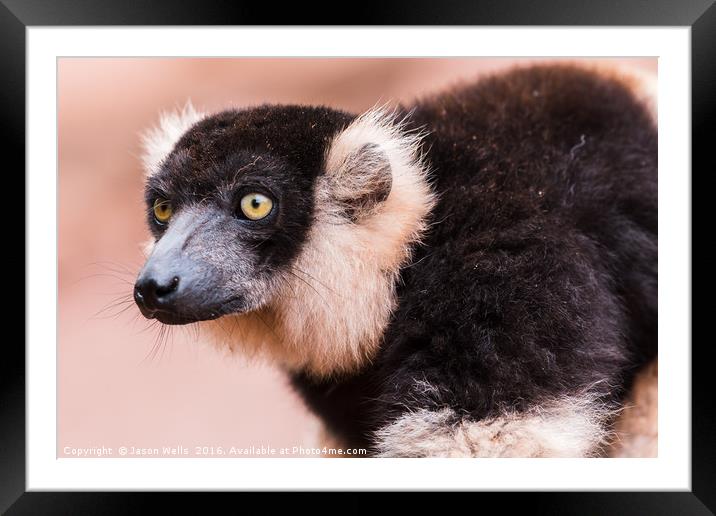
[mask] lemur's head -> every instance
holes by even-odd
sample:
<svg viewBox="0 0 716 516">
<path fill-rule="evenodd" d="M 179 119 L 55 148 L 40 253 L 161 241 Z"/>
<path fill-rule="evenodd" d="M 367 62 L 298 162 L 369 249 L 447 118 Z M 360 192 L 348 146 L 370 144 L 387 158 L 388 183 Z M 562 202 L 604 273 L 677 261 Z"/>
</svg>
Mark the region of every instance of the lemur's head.
<svg viewBox="0 0 716 516">
<path fill-rule="evenodd" d="M 289 367 L 323 375 L 355 369 L 375 351 L 394 304 L 394 285 L 399 268 L 409 257 L 411 245 L 419 238 L 433 200 L 425 178 L 425 170 L 417 153 L 419 140 L 379 110 L 358 117 L 332 109 L 291 106 L 266 106 L 243 110 L 230 110 L 206 117 L 189 106 L 180 113 L 163 116 L 160 125 L 145 137 L 146 201 L 148 223 L 154 238 L 134 289 L 135 300 L 144 316 L 168 324 L 183 324 L 220 319 L 241 328 L 227 345 L 269 351 Z"/>
</svg>

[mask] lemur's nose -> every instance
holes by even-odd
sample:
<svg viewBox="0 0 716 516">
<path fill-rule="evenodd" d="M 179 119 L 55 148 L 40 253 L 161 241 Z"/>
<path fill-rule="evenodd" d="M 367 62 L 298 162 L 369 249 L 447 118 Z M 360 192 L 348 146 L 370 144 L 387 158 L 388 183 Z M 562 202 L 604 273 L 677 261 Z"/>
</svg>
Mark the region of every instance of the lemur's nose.
<svg viewBox="0 0 716 516">
<path fill-rule="evenodd" d="M 134 297 L 137 304 L 142 305 L 148 309 L 153 310 L 170 308 L 172 303 L 172 294 L 177 291 L 179 284 L 179 277 L 174 276 L 164 281 L 158 280 L 150 276 L 145 278 L 140 278 L 135 285 L 134 292 Z"/>
</svg>

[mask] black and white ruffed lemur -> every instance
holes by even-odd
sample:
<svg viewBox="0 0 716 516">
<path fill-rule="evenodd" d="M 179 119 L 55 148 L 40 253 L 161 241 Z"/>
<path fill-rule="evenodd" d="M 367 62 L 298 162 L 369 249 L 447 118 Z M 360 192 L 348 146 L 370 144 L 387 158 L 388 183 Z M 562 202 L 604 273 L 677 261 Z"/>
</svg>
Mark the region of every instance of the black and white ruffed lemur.
<svg viewBox="0 0 716 516">
<path fill-rule="evenodd" d="M 376 109 L 357 115 L 326 107 L 267 105 L 203 115 L 190 106 L 162 117 L 158 127 L 145 134 L 146 200 L 153 240 L 133 293 L 143 315 L 167 324 L 199 323 L 212 328 L 230 349 L 269 356 L 286 370 L 294 387 L 335 437 L 350 447 L 366 447 L 372 456 L 448 456 L 597 456 L 609 438 L 612 422 L 637 368 L 657 356 L 657 137 L 654 90 L 648 80 L 576 65 L 554 64 L 519 68 L 464 84 L 391 111 Z"/>
</svg>

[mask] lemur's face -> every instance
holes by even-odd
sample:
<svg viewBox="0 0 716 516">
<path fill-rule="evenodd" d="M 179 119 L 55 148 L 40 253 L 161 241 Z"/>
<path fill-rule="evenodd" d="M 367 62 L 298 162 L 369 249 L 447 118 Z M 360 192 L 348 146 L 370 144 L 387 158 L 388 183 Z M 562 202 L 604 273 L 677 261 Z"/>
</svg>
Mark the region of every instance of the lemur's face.
<svg viewBox="0 0 716 516">
<path fill-rule="evenodd" d="M 155 239 L 155 245 L 136 283 L 135 298 L 143 314 L 167 324 L 183 324 L 253 310 L 267 303 L 286 274 L 291 272 L 291 263 L 305 241 L 314 213 L 314 184 L 320 173 L 323 140 L 349 120 L 345 114 L 324 110 L 278 109 L 265 107 L 246 111 L 229 111 L 207 118 L 195 125 L 181 137 L 155 173 L 148 177 L 145 195 L 148 222 Z"/>
<path fill-rule="evenodd" d="M 155 239 L 153 250 L 139 276 L 134 291 L 135 299 L 144 316 L 169 324 L 184 324 L 254 310 L 268 303 L 286 279 L 303 273 L 293 270 L 293 261 L 304 245 L 316 211 L 316 183 L 324 174 L 328 147 L 334 136 L 354 118 L 341 112 L 320 108 L 263 107 L 244 111 L 228 111 L 207 118 L 194 125 L 177 141 L 172 150 L 148 178 L 145 196 L 148 222 Z M 371 146 L 364 146 L 358 156 L 363 160 L 379 157 Z M 338 203 L 339 199 L 323 197 L 321 202 Z M 350 216 L 350 203 L 345 203 L 345 215 Z M 386 184 L 377 193 L 386 192 Z"/>
<path fill-rule="evenodd" d="M 148 258 L 135 284 L 135 298 L 144 316 L 169 324 L 183 324 L 225 317 L 221 324 L 205 323 L 207 331 L 221 330 L 221 337 L 230 348 L 237 339 L 245 350 L 266 351 L 290 368 L 324 375 L 356 369 L 375 353 L 396 301 L 395 287 L 401 265 L 410 259 L 411 246 L 426 230 L 426 218 L 434 202 L 420 154 L 421 136 L 396 120 L 396 115 L 381 109 L 370 110 L 359 117 L 323 107 L 268 106 L 204 116 L 188 106 L 182 112 L 164 115 L 156 128 L 145 134 L 143 162 L 147 173 L 146 212 L 154 240 L 148 248 Z"/>
</svg>

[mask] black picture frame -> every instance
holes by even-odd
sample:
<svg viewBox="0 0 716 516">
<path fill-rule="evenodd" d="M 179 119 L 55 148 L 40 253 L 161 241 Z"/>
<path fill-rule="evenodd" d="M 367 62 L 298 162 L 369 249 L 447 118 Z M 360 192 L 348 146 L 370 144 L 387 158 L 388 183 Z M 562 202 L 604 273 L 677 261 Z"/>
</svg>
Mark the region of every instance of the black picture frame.
<svg viewBox="0 0 716 516">
<path fill-rule="evenodd" d="M 692 114 L 692 168 L 703 173 L 716 171 L 714 154 L 710 149 L 715 135 L 708 126 L 716 111 L 716 7 L 713 0 L 614 0 L 599 2 L 580 0 L 560 0 L 546 1 L 512 0 L 470 2 L 384 1 L 377 3 L 352 4 L 342 19 L 327 20 L 332 25 L 536 25 L 691 26 Z M 216 0 L 184 1 L 156 0 L 150 3 L 101 0 L 0 0 L 0 76 L 5 80 L 0 92 L 2 118 L 0 143 L 6 163 L 11 156 L 14 170 L 25 170 L 25 76 L 26 56 L 25 30 L 28 26 L 181 25 L 315 25 L 327 11 L 325 7 L 300 4 L 282 7 Z M 503 508 L 516 503 L 529 505 L 531 512 L 554 514 L 713 514 L 716 510 L 716 415 L 709 378 L 708 341 L 692 347 L 692 489 L 688 492 L 600 492 L 479 494 L 499 502 Z M 167 495 L 112 493 L 74 493 L 26 492 L 25 419 L 25 349 L 18 338 L 6 338 L 3 345 L 0 401 L 0 510 L 12 514 L 84 514 L 137 513 L 146 508 L 146 496 L 161 497 L 162 504 L 167 502 Z M 358 511 L 374 507 L 376 502 L 353 493 L 341 503 L 341 510 Z M 195 503 L 207 512 L 206 500 L 182 494 L 179 502 L 186 511 Z M 24 243 L 24 229 L 15 221 L 12 226 Z M 415 494 L 411 503 L 421 503 L 421 496 Z M 20 263 L 15 251 L 14 264 Z M 4 234 L 9 243 L 9 228 Z"/>
</svg>

